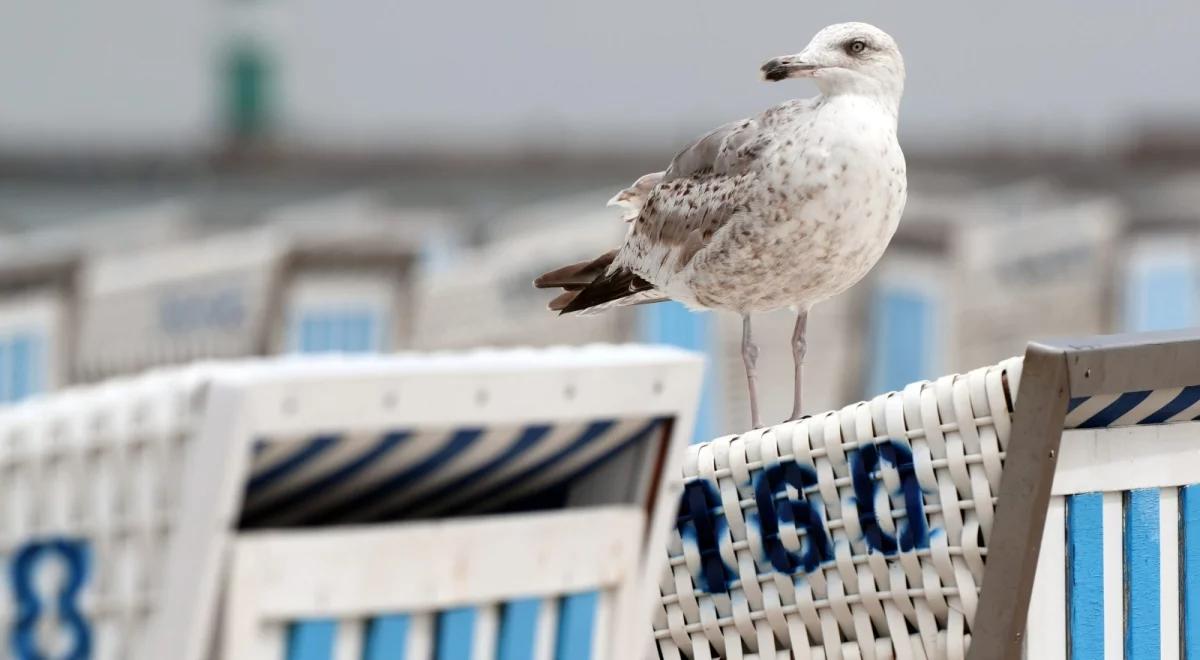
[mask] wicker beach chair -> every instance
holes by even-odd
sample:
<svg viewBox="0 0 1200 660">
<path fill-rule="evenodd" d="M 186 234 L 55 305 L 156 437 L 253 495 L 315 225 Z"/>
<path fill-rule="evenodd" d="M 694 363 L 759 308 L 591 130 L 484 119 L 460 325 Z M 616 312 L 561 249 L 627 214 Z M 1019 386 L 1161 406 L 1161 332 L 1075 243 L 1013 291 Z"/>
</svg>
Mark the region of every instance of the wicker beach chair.
<svg viewBox="0 0 1200 660">
<path fill-rule="evenodd" d="M 1195 439 L 1200 433 L 1200 344 L 1197 334 L 1113 336 L 1030 346 L 1024 358 L 919 384 L 823 415 L 689 447 L 684 463 L 685 483 L 653 622 L 656 643 L 649 656 L 664 658 L 1048 658 L 1174 658 L 1200 656 L 1200 558 L 1200 459 Z"/>
<path fill-rule="evenodd" d="M 72 390 L 0 411 L 0 616 L 9 643 L 1 657 L 175 660 L 321 658 L 454 657 L 464 644 L 531 659 L 558 648 L 592 657 L 629 657 L 647 643 L 650 597 L 663 557 L 649 548 L 664 545 L 680 484 L 664 476 L 677 473 L 700 389 L 700 358 L 678 350 L 640 347 L 591 347 L 366 359 L 296 359 L 195 366 Z"/>
</svg>

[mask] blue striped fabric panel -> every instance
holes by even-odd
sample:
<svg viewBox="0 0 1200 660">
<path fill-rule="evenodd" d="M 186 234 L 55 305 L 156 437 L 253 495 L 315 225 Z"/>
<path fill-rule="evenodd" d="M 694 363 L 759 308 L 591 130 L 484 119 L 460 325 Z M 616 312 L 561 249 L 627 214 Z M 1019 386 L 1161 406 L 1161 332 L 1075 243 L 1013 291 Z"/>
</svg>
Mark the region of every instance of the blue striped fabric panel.
<svg viewBox="0 0 1200 660">
<path fill-rule="evenodd" d="M 303 466 L 315 460 L 339 442 L 338 436 L 330 435 L 316 436 L 297 450 L 270 466 L 256 470 L 247 483 L 247 490 L 250 495 L 271 485 L 287 478 Z"/>
<path fill-rule="evenodd" d="M 294 623 L 289 627 L 287 643 L 286 660 L 329 660 L 333 657 L 333 653 L 338 624 L 333 620 L 308 620 Z"/>
<path fill-rule="evenodd" d="M 410 621 L 408 615 L 390 615 L 376 618 L 369 623 L 364 644 L 364 660 L 405 660 Z"/>
<path fill-rule="evenodd" d="M 1160 566 L 1159 491 L 1156 487 L 1129 491 L 1125 496 L 1124 537 L 1124 579 L 1126 599 L 1125 660 L 1158 660 L 1160 656 Z"/>
<path fill-rule="evenodd" d="M 1200 420 L 1200 384 L 1185 387 L 1168 389 L 1136 391 L 1117 394 L 1104 394 L 1074 398 L 1070 400 L 1064 428 L 1098 429 L 1115 426 L 1152 425 L 1178 421 Z M 1136 414 L 1127 416 L 1140 407 Z"/>
<path fill-rule="evenodd" d="M 1183 633 L 1182 648 L 1186 660 L 1200 660 L 1200 485 L 1192 485 L 1181 488 L 1181 542 L 1182 546 L 1181 559 L 1181 609 Z"/>
<path fill-rule="evenodd" d="M 323 524 L 369 517 L 372 521 L 485 512 L 501 506 L 508 510 L 544 509 L 559 506 L 553 497 L 579 479 L 635 445 L 652 441 L 668 427 L 669 417 L 644 420 L 597 420 L 566 430 L 543 424 L 505 429 L 461 428 L 444 431 L 444 437 L 432 438 L 407 429 L 394 431 L 367 442 L 332 434 L 276 445 L 268 438 L 255 443 L 253 470 L 247 483 L 241 524 L 251 527 L 275 524 Z M 486 437 L 495 455 L 461 474 L 460 458 Z M 411 459 L 396 459 L 400 452 L 416 441 L 432 440 L 439 445 L 427 453 L 410 453 Z M 537 487 L 497 503 L 495 499 L 533 481 Z M 366 472 L 372 473 L 368 483 L 356 484 Z M 539 452 L 536 460 L 528 459 L 534 448 Z M 405 493 L 423 491 L 415 499 Z M 456 475 L 447 480 L 447 471 Z"/>
<path fill-rule="evenodd" d="M 345 483 L 376 462 L 382 459 L 411 437 L 407 432 L 389 433 L 348 462 L 344 463 L 281 497 L 248 511 L 242 523 L 251 526 L 261 524 L 273 517 L 289 513 L 296 509 L 303 508 L 308 501 L 320 494 Z"/>
<path fill-rule="evenodd" d="M 1067 503 L 1068 588 L 1069 602 L 1068 623 L 1071 641 L 1070 648 L 1070 660 L 1096 660 L 1104 657 L 1103 536 L 1102 510 L 1104 496 L 1100 493 L 1087 493 L 1069 496 Z"/>
</svg>

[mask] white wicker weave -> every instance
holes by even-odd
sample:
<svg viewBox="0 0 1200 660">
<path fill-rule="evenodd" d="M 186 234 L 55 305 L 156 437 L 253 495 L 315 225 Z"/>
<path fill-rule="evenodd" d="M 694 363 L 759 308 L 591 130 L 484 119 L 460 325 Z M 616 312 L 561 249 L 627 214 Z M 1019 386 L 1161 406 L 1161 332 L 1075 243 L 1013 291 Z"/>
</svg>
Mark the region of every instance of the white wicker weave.
<svg viewBox="0 0 1200 660">
<path fill-rule="evenodd" d="M 661 597 L 652 623 L 661 658 L 766 658 L 789 657 L 806 658 L 964 658 L 969 643 L 1011 422 L 1012 407 L 1022 362 L 1014 358 L 994 366 L 919 384 L 832 412 L 690 447 L 684 464 L 685 489 L 677 525 L 668 545 L 669 565 L 660 582 Z"/>
</svg>

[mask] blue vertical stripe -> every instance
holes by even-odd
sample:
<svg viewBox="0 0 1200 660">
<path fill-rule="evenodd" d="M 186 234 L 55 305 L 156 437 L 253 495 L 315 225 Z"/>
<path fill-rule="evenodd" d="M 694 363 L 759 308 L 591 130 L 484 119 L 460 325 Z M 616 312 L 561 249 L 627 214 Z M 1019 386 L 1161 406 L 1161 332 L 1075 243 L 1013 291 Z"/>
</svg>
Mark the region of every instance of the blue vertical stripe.
<svg viewBox="0 0 1200 660">
<path fill-rule="evenodd" d="M 344 345 L 346 320 L 344 315 L 330 312 L 326 312 L 324 315 L 328 328 L 328 333 L 329 337 L 326 346 L 326 350 L 331 351 L 340 351 Z"/>
<path fill-rule="evenodd" d="M 342 316 L 340 320 L 341 330 L 341 335 L 338 344 L 343 351 L 350 352 L 361 352 L 365 350 L 364 342 L 362 340 L 364 325 L 363 315 L 358 313 L 349 313 Z"/>
<path fill-rule="evenodd" d="M 1158 660 L 1160 653 L 1160 619 L 1159 490 L 1155 488 L 1132 490 L 1126 494 L 1124 528 L 1124 579 L 1126 594 L 1125 660 Z"/>
<path fill-rule="evenodd" d="M 934 307 L 930 297 L 918 291 L 898 288 L 885 288 L 876 295 L 872 317 L 872 336 L 873 356 L 869 395 L 903 388 L 906 384 L 932 377 L 934 356 Z"/>
<path fill-rule="evenodd" d="M 1187 660 L 1200 660 L 1200 485 L 1192 485 L 1181 488 L 1182 548 L 1181 558 L 1183 646 L 1184 656 Z"/>
<path fill-rule="evenodd" d="M 560 610 L 558 634 L 555 660 L 589 660 L 591 656 L 595 618 L 598 601 L 597 591 L 565 596 L 560 602 Z"/>
<path fill-rule="evenodd" d="M 641 307 L 639 322 L 642 340 L 651 343 L 666 344 L 704 353 L 706 357 L 706 366 L 701 395 L 694 428 L 693 442 L 704 442 L 715 437 L 718 424 L 713 397 L 718 396 L 713 371 L 719 359 L 712 332 L 712 315 L 692 312 L 679 302 L 669 301 Z"/>
<path fill-rule="evenodd" d="M 534 657 L 537 626 L 540 607 L 540 599 L 522 599 L 506 603 L 502 611 L 496 660 L 527 660 Z"/>
<path fill-rule="evenodd" d="M 476 612 L 474 608 L 467 607 L 457 609 L 447 610 L 438 614 L 436 647 L 435 652 L 436 660 L 471 660 Z"/>
<path fill-rule="evenodd" d="M 370 621 L 368 625 L 363 652 L 363 660 L 405 660 L 409 627 L 409 617 L 405 615 L 389 615 L 379 617 Z"/>
<path fill-rule="evenodd" d="M 1070 660 L 1096 660 L 1104 657 L 1103 533 L 1102 513 L 1103 499 L 1102 493 L 1087 493 L 1069 496 L 1067 501 L 1068 581 Z"/>
<path fill-rule="evenodd" d="M 30 395 L 31 357 L 31 340 L 27 334 L 22 333 L 15 336 L 11 341 L 10 358 L 11 367 L 9 374 L 10 379 L 9 390 L 10 400 L 18 401 Z"/>
<path fill-rule="evenodd" d="M 1151 331 L 1184 328 L 1195 324 L 1197 315 L 1197 271 L 1193 259 L 1169 259 L 1159 259 L 1154 263 L 1146 263 L 1134 268 L 1126 295 L 1126 317 L 1127 329 L 1131 331 Z"/>
<path fill-rule="evenodd" d="M 42 337 L 35 335 L 29 335 L 30 370 L 28 380 L 28 390 L 30 395 L 42 393 L 46 390 L 46 376 L 45 372 L 46 362 L 44 354 Z"/>
<path fill-rule="evenodd" d="M 364 350 L 370 352 L 380 352 L 384 350 L 382 329 L 384 324 L 384 319 L 383 315 L 368 314 L 366 320 L 364 343 Z"/>
<path fill-rule="evenodd" d="M 3 376 L 8 373 L 10 358 L 8 348 L 8 342 L 0 339 L 0 402 L 5 402 L 13 400 L 9 391 L 9 379 Z"/>
<path fill-rule="evenodd" d="M 332 620 L 309 620 L 295 623 L 289 626 L 286 655 L 287 660 L 332 660 L 337 628 L 337 622 Z"/>
<path fill-rule="evenodd" d="M 341 309 L 327 310 L 316 309 L 302 311 L 293 322 L 293 332 L 298 335 L 298 340 L 293 343 L 297 351 L 304 353 L 337 352 L 362 353 L 379 351 L 382 333 L 378 331 L 382 323 L 377 312 L 370 309 Z"/>
<path fill-rule="evenodd" d="M 313 326 L 311 339 L 310 352 L 323 352 L 328 351 L 331 345 L 331 325 L 328 318 L 325 314 L 313 314 Z"/>
</svg>

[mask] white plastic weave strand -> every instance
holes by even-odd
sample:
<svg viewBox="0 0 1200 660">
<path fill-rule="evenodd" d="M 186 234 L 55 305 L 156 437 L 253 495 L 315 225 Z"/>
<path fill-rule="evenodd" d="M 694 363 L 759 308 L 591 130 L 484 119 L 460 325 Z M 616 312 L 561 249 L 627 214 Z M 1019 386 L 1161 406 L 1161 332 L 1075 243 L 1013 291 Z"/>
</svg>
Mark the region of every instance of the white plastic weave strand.
<svg viewBox="0 0 1200 660">
<path fill-rule="evenodd" d="M 992 367 L 922 383 L 832 412 L 690 447 L 684 465 L 685 487 L 677 527 L 668 545 L 669 565 L 660 582 L 660 601 L 653 624 L 661 658 L 964 658 L 968 647 L 1007 444 L 1021 361 L 1014 358 Z"/>
</svg>

